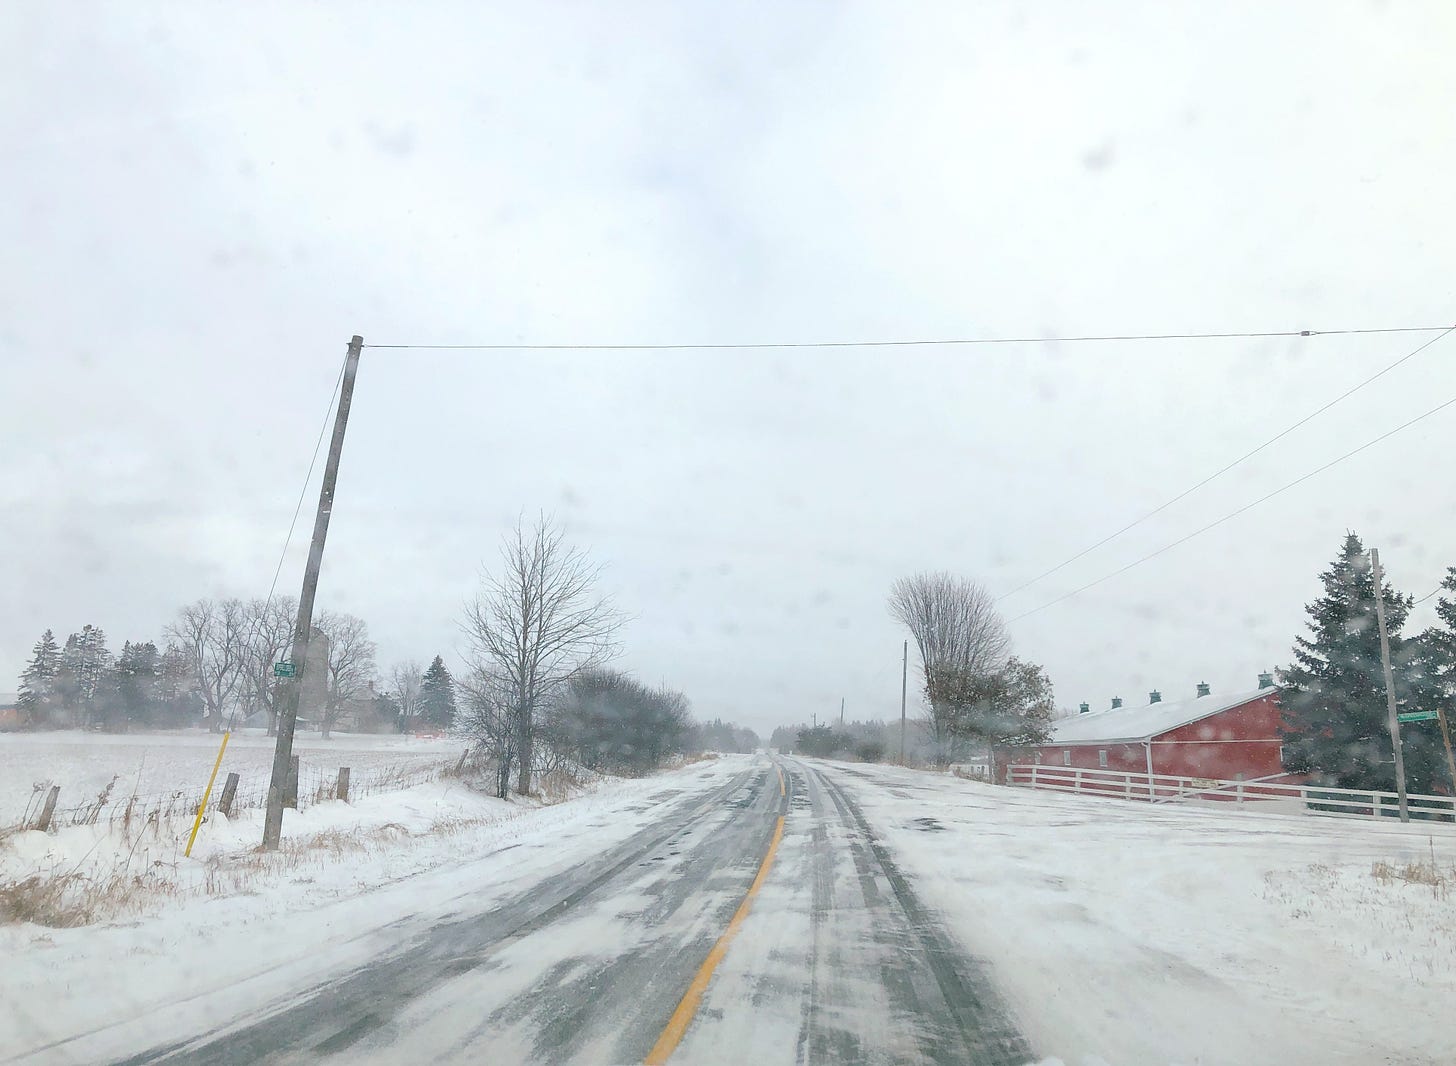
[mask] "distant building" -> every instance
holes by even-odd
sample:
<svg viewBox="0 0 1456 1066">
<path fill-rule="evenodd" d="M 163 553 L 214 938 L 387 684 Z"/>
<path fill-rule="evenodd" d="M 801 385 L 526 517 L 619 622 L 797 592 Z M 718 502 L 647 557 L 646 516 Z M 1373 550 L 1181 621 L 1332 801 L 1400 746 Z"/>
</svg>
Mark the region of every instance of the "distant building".
<svg viewBox="0 0 1456 1066">
<path fill-rule="evenodd" d="M 18 729 L 20 725 L 20 713 L 17 693 L 0 692 L 0 730 L 11 730 Z"/>
<path fill-rule="evenodd" d="M 1164 701 L 1160 692 L 1151 692 L 1147 703 L 1126 707 L 1116 698 L 1109 708 L 1093 711 L 1083 704 L 1083 713 L 1054 723 L 1047 743 L 1017 753 L 1009 761 L 1013 764 L 1035 764 L 1220 780 L 1251 780 L 1287 777 L 1282 761 L 1278 691 L 1269 674 L 1260 675 L 1259 688 L 1224 696 L 1213 695 L 1207 685 L 1199 684 L 1194 697 L 1178 701 Z"/>
<path fill-rule="evenodd" d="M 390 700 L 380 697 L 375 691 L 374 682 L 369 682 L 367 694 L 347 700 L 339 711 L 333 726 L 334 730 L 342 732 L 375 734 L 398 732 L 399 717 L 397 706 Z"/>
</svg>

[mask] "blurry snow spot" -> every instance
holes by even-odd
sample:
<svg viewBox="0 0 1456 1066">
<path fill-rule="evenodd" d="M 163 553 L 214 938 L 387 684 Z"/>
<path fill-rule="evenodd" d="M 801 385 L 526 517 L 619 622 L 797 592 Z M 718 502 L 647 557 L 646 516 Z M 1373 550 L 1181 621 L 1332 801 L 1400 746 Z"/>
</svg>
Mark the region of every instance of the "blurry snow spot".
<svg viewBox="0 0 1456 1066">
<path fill-rule="evenodd" d="M 1082 157 L 1082 164 L 1089 170 L 1095 171 L 1107 169 L 1115 162 L 1115 144 L 1111 139 L 1098 146 L 1085 152 Z"/>
<path fill-rule="evenodd" d="M 365 130 L 376 149 L 384 153 L 401 157 L 408 156 L 413 152 L 416 142 L 416 134 L 413 124 L 407 122 L 392 130 L 385 129 L 373 121 L 365 123 Z"/>
</svg>

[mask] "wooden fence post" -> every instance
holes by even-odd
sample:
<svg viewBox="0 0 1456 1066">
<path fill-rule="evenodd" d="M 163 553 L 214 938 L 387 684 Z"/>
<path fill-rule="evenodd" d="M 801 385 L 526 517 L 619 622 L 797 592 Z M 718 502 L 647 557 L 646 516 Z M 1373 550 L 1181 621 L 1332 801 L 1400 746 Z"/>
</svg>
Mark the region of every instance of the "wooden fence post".
<svg viewBox="0 0 1456 1066">
<path fill-rule="evenodd" d="M 470 753 L 470 749 L 468 747 L 462 754 L 455 767 L 453 776 L 461 776 L 467 759 Z"/>
<path fill-rule="evenodd" d="M 290 758 L 289 770 L 285 783 L 283 805 L 289 808 L 298 809 L 299 774 L 300 768 L 300 756 L 293 754 Z"/>
<path fill-rule="evenodd" d="M 346 766 L 339 768 L 336 789 L 336 798 L 343 801 L 347 802 L 349 793 L 350 773 L 350 768 Z"/>
<path fill-rule="evenodd" d="M 230 817 L 231 811 L 239 781 L 239 774 L 235 772 L 229 772 L 217 806 L 217 811 L 225 817 Z"/>
<path fill-rule="evenodd" d="M 59 785 L 52 785 L 49 791 L 37 821 L 35 828 L 40 831 L 44 832 L 49 830 L 57 802 L 60 789 Z"/>
</svg>

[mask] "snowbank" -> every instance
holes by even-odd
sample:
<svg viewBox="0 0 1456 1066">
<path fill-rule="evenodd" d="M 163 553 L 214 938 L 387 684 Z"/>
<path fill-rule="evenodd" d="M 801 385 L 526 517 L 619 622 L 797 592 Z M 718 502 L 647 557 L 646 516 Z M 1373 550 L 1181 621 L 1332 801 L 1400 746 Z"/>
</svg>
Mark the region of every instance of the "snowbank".
<svg viewBox="0 0 1456 1066">
<path fill-rule="evenodd" d="M 999 787 L 895 768 L 842 765 L 836 771 L 925 901 L 940 910 L 969 949 L 988 960 L 1034 1047 L 1069 1064 L 1273 1063 L 1456 1063 L 1456 1030 L 1436 1005 L 1456 996 L 1456 913 L 1442 888 L 1372 877 L 1373 863 L 1430 863 L 1449 873 L 1456 864 L 1456 835 L 1450 827 L 1355 821 L 1147 804 Z"/>
</svg>

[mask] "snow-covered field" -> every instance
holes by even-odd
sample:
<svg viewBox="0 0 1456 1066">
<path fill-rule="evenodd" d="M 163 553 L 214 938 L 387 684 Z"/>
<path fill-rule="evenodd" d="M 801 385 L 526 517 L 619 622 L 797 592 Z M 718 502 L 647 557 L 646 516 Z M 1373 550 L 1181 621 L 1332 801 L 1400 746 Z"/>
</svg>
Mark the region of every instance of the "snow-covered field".
<svg viewBox="0 0 1456 1066">
<path fill-rule="evenodd" d="M 177 791 L 200 794 L 212 770 L 221 737 L 202 730 L 115 735 L 73 731 L 34 733 L 0 733 L 0 827 L 19 820 L 38 787 L 50 783 L 61 787 L 58 805 L 62 810 L 93 800 L 115 779 L 112 797 L 136 795 L 150 798 Z M 315 733 L 299 733 L 293 748 L 299 756 L 302 775 L 312 770 L 333 776 L 340 766 L 349 765 L 355 782 L 367 782 L 372 772 L 436 763 L 463 751 L 462 743 L 445 739 L 417 739 L 409 736 L 335 734 L 327 741 Z M 275 741 L 260 730 L 241 730 L 231 735 L 218 778 L 219 786 L 229 771 L 240 773 L 240 793 L 249 794 L 266 787 Z"/>
<path fill-rule="evenodd" d="M 1373 878 L 1373 863 L 1430 863 L 1456 879 L 1456 831 L 1450 826 L 1372 822 L 1139 803 L 1000 787 L 887 767 L 843 765 L 839 773 L 925 902 L 940 910 L 969 949 L 984 958 L 1016 1009 L 1031 1045 L 1070 1064 L 1109 1063 L 1451 1064 L 1456 1061 L 1456 1028 L 1445 1005 L 1456 996 L 1456 899 L 1441 888 Z"/>
</svg>

